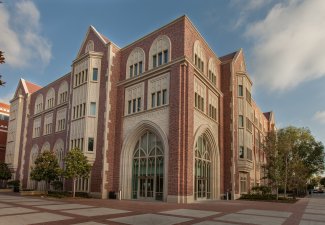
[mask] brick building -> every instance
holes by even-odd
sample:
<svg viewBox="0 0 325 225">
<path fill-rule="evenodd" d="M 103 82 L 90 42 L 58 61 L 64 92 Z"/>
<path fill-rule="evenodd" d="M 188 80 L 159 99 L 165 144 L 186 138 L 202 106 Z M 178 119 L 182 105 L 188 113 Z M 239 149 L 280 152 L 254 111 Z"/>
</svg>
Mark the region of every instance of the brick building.
<svg viewBox="0 0 325 225">
<path fill-rule="evenodd" d="M 250 94 L 252 83 L 246 71 L 244 56 L 242 50 L 219 58 L 212 50 L 192 23 L 185 15 L 126 46 L 121 48 L 90 26 L 77 55 L 72 64 L 71 72 L 42 88 L 21 78 L 14 97 L 11 102 L 11 109 L 6 160 L 14 170 L 16 179 L 20 180 L 24 188 L 44 188 L 43 183 L 37 183 L 29 179 L 30 169 L 38 153 L 48 149 L 55 152 L 63 168 L 64 164 L 63 157 L 70 148 L 77 147 L 81 149 L 92 164 L 90 179 L 79 179 L 77 183 L 77 191 L 84 191 L 101 198 L 107 198 L 110 192 L 119 192 L 122 199 L 148 199 L 182 203 L 192 202 L 201 199 L 220 199 L 228 190 L 235 199 L 242 193 L 247 192 L 250 187 L 261 183 L 261 166 L 265 160 L 259 144 L 274 124 L 273 113 L 268 113 L 266 117 L 253 101 Z M 70 184 L 66 183 L 65 188 L 69 190 Z M 259 141 L 257 146 L 254 138 Z"/>
<path fill-rule="evenodd" d="M 4 162 L 5 160 L 6 144 L 7 138 L 7 134 L 9 117 L 10 107 L 9 105 L 4 103 L 0 103 L 0 162 Z"/>
</svg>

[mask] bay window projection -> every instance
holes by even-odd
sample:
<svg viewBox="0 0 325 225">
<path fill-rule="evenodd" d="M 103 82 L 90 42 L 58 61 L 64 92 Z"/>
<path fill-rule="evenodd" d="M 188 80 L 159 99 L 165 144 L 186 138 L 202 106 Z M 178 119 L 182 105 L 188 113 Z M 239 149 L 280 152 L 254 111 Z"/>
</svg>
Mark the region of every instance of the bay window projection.
<svg viewBox="0 0 325 225">
<path fill-rule="evenodd" d="M 193 58 L 195 66 L 203 73 L 206 71 L 204 71 L 205 63 L 205 57 L 204 50 L 199 40 L 196 40 L 194 44 L 194 53 L 193 51 L 194 60 Z"/>
<path fill-rule="evenodd" d="M 130 54 L 127 61 L 126 72 L 127 70 L 127 76 L 125 77 L 130 78 L 135 77 L 141 75 L 145 70 L 144 71 L 145 65 L 145 54 L 143 50 L 143 49 L 136 47 Z"/>
<path fill-rule="evenodd" d="M 136 113 L 142 111 L 143 111 L 143 107 L 144 91 L 144 83 L 142 83 L 126 88 L 125 91 L 125 115 Z"/>
<path fill-rule="evenodd" d="M 151 46 L 149 53 L 149 69 L 155 68 L 159 66 L 167 63 L 170 61 L 171 45 L 170 39 L 166 35 L 162 35 L 156 38 Z"/>
<path fill-rule="evenodd" d="M 160 76 L 159 76 L 149 80 L 148 83 L 148 108 L 155 108 L 160 106 L 167 105 L 169 101 L 169 91 L 168 93 L 169 87 L 169 74 L 165 74 Z"/>
<path fill-rule="evenodd" d="M 75 74 L 74 77 L 74 86 L 76 87 L 81 85 L 87 82 L 88 80 L 88 69 L 87 69 L 80 71 L 81 72 Z"/>
<path fill-rule="evenodd" d="M 85 149 L 84 148 L 84 138 L 73 138 L 75 139 L 71 139 L 71 148 L 77 148 L 81 150 Z"/>
<path fill-rule="evenodd" d="M 85 116 L 86 112 L 86 103 L 80 103 L 82 104 L 78 104 L 74 106 L 73 107 L 73 113 L 72 117 L 73 119 L 77 119 Z"/>
</svg>

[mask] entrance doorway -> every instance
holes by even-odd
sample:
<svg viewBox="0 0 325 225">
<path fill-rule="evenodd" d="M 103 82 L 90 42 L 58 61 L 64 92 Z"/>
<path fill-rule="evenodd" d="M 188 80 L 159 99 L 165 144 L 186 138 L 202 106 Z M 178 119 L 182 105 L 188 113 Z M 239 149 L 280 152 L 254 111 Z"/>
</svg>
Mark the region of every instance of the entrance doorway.
<svg viewBox="0 0 325 225">
<path fill-rule="evenodd" d="M 140 137 L 135 147 L 134 152 L 133 158 L 132 185 L 132 198 L 135 199 L 158 200 L 163 200 L 164 174 L 164 154 L 162 144 L 160 140 L 154 133 L 148 131 Z"/>
</svg>

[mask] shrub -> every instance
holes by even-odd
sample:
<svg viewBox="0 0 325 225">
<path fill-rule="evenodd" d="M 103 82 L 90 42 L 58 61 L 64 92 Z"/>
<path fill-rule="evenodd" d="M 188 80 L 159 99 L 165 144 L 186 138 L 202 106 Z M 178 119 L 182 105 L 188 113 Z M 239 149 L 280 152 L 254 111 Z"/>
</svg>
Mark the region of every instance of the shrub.
<svg viewBox="0 0 325 225">
<path fill-rule="evenodd" d="M 63 182 L 58 180 L 54 181 L 51 183 L 51 184 L 54 190 L 57 191 L 62 191 L 63 189 Z"/>
<path fill-rule="evenodd" d="M 271 192 L 271 188 L 267 186 L 256 186 L 252 188 L 253 193 L 255 193 L 263 195 L 270 194 Z"/>
<path fill-rule="evenodd" d="M 240 199 L 251 200 L 276 200 L 276 195 L 270 194 L 263 194 L 265 195 L 259 194 L 242 194 L 240 198 Z"/>
<path fill-rule="evenodd" d="M 14 180 L 7 182 L 7 185 L 13 187 L 19 187 L 20 185 L 20 181 L 18 180 Z"/>
</svg>

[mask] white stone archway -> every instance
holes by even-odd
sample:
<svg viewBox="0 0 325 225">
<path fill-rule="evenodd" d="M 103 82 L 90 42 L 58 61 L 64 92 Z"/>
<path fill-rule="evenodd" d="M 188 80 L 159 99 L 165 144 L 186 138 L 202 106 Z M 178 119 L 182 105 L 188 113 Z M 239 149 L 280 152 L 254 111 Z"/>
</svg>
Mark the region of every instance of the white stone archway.
<svg viewBox="0 0 325 225">
<path fill-rule="evenodd" d="M 168 163 L 169 149 L 167 136 L 163 130 L 156 124 L 150 121 L 146 120 L 137 124 L 127 135 L 123 143 L 122 149 L 120 157 L 120 173 L 119 188 L 121 192 L 121 199 L 131 199 L 132 185 L 132 168 L 133 152 L 136 144 L 139 139 L 145 132 L 149 131 L 153 133 L 159 137 L 162 143 L 164 150 L 164 177 L 163 200 L 166 201 L 167 199 L 168 177 Z"/>
<path fill-rule="evenodd" d="M 215 139 L 214 136 L 218 134 L 213 134 L 213 130 L 211 126 L 207 124 L 203 125 L 199 126 L 194 136 L 193 151 L 193 199 L 195 199 L 194 193 L 195 187 L 195 171 L 194 173 L 195 167 L 195 150 L 196 144 L 200 136 L 204 136 L 208 142 L 211 148 L 211 174 L 210 176 L 211 182 L 210 186 L 211 190 L 211 199 L 220 199 L 220 172 L 221 168 L 220 159 L 220 152 L 218 144 Z"/>
</svg>

